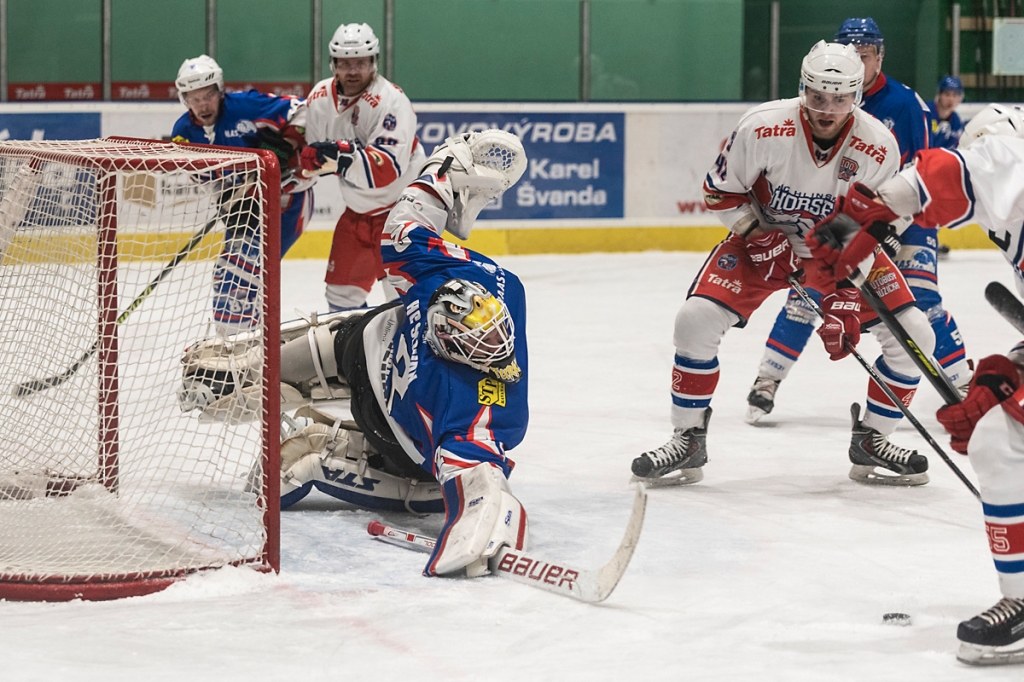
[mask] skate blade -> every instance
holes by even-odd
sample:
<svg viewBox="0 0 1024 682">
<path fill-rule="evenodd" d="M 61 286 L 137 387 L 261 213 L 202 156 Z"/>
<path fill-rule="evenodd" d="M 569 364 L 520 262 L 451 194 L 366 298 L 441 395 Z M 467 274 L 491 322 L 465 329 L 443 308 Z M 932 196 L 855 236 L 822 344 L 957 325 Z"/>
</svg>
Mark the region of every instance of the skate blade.
<svg viewBox="0 0 1024 682">
<path fill-rule="evenodd" d="M 958 660 L 969 665 L 984 666 L 1007 665 L 1011 664 L 1024 663 L 1024 640 L 1002 647 L 993 647 L 961 642 L 957 655 Z"/>
<path fill-rule="evenodd" d="M 693 468 L 689 469 L 681 469 L 668 473 L 661 477 L 641 477 L 633 475 L 631 482 L 639 482 L 643 484 L 648 488 L 669 487 L 687 485 L 699 482 L 703 479 L 703 473 L 702 468 Z"/>
<path fill-rule="evenodd" d="M 849 475 L 850 479 L 863 484 L 872 485 L 880 485 L 910 487 L 923 485 L 929 482 L 927 471 L 917 474 L 899 475 L 881 467 L 862 465 L 852 465 Z"/>
<path fill-rule="evenodd" d="M 756 424 L 765 416 L 770 413 L 762 409 L 752 405 L 749 405 L 745 418 L 745 422 L 752 425 Z"/>
</svg>

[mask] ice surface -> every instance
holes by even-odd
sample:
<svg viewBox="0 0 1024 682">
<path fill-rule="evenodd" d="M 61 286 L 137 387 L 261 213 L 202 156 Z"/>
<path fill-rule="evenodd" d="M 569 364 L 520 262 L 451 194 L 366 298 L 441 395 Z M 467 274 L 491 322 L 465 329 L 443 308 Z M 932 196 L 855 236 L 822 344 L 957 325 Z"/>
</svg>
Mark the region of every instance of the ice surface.
<svg viewBox="0 0 1024 682">
<path fill-rule="evenodd" d="M 496 578 L 444 581 L 419 576 L 426 557 L 375 541 L 364 530 L 373 517 L 424 533 L 436 533 L 441 519 L 361 512 L 319 496 L 282 515 L 282 573 L 273 577 L 235 568 L 194 576 L 160 594 L 111 602 L 48 604 L 0 602 L 0 679 L 96 682 L 183 680 L 787 680 L 1021 680 L 1024 668 L 973 670 L 955 661 L 956 624 L 997 602 L 999 595 L 978 503 L 908 424 L 893 439 L 930 457 L 932 482 L 916 489 L 865 487 L 848 480 L 849 404 L 864 399 L 867 377 L 853 358 L 830 364 L 816 336 L 777 396 L 777 406 L 762 428 L 744 424 L 745 401 L 767 334 L 784 297 L 780 292 L 761 308 L 746 329 L 730 331 L 720 349 L 722 372 L 708 438 L 710 459 L 704 481 L 691 487 L 651 490 L 643 538 L 617 591 L 601 606 L 585 605 Z M 499 260 L 522 277 L 528 293 L 531 364 L 531 426 L 525 442 L 511 454 L 518 464 L 511 483 L 530 514 L 533 551 L 587 567 L 601 565 L 615 552 L 630 510 L 629 463 L 634 456 L 667 440 L 673 319 L 705 254 L 650 254 L 506 257 Z M 993 278 L 1012 286 L 1010 270 L 997 252 L 956 251 L 940 267 L 943 293 L 974 358 L 1008 350 L 1018 337 L 983 300 L 983 286 Z M 282 316 L 322 306 L 324 263 L 286 260 L 282 275 Z M 933 416 L 940 398 L 925 384 L 912 409 L 943 445 L 948 442 Z M 893 611 L 912 615 L 912 627 L 883 626 L 882 615 Z M 866 335 L 860 349 L 871 360 L 878 346 Z M 949 451 L 973 480 L 969 460 Z"/>
</svg>

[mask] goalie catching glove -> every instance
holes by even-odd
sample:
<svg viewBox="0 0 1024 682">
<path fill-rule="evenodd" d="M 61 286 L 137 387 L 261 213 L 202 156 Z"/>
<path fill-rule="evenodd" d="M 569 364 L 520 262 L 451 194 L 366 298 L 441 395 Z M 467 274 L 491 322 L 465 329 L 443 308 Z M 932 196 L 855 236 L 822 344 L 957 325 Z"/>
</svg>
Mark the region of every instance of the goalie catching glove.
<svg viewBox="0 0 1024 682">
<path fill-rule="evenodd" d="M 467 239 L 477 216 L 488 203 L 500 196 L 520 179 L 527 166 L 525 151 L 519 139 L 513 134 L 501 130 L 492 129 L 479 132 L 473 132 L 451 137 L 435 149 L 422 168 L 420 176 L 410 187 L 427 191 L 442 201 L 448 214 L 444 228 L 460 239 Z M 404 200 L 411 201 L 415 198 L 402 196 Z"/>
<path fill-rule="evenodd" d="M 850 277 L 858 268 L 861 263 L 872 256 L 879 245 L 892 257 L 896 255 L 901 245 L 892 224 L 900 218 L 885 205 L 875 200 L 877 195 L 863 184 L 855 183 L 846 196 L 838 201 L 835 211 L 816 225 L 805 241 L 814 258 L 819 259 L 832 269 L 834 281 L 839 282 Z"/>
<path fill-rule="evenodd" d="M 945 406 L 939 409 L 936 415 L 937 419 L 951 436 L 951 447 L 960 454 L 967 454 L 967 446 L 978 422 L 994 407 L 1011 397 L 1020 384 L 1017 366 L 1007 357 L 1000 355 L 993 355 L 980 360 L 970 384 L 967 396 L 961 403 Z M 1009 412 L 1017 419 L 1019 410 Z"/>
<path fill-rule="evenodd" d="M 333 141 L 313 142 L 304 147 L 300 154 L 300 165 L 303 175 L 308 178 L 314 176 L 334 173 L 342 176 L 352 163 L 353 156 L 358 150 L 358 143 L 354 141 L 337 140 Z"/>
</svg>

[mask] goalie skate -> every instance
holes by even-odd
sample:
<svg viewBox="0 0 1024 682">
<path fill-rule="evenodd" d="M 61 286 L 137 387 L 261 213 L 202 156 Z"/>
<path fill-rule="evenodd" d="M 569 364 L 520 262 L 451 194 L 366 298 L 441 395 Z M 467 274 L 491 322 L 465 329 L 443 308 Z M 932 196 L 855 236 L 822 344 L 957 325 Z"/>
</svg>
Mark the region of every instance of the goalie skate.
<svg viewBox="0 0 1024 682">
<path fill-rule="evenodd" d="M 961 622 L 956 635 L 961 642 L 957 655 L 958 660 L 971 665 L 984 666 L 1024 663 L 1024 599 L 1003 598 L 991 608 L 969 620 Z"/>
<path fill-rule="evenodd" d="M 849 476 L 854 481 L 874 485 L 915 486 L 927 484 L 929 480 L 927 473 L 928 460 L 915 451 L 897 446 L 890 442 L 886 436 L 874 429 L 864 426 L 859 416 L 860 412 L 860 404 L 854 403 L 851 407 L 853 429 L 849 455 L 852 465 Z"/>
<path fill-rule="evenodd" d="M 774 405 L 774 397 L 782 380 L 764 376 L 758 376 L 752 386 L 747 398 L 748 409 L 745 420 L 748 424 L 755 424 L 763 417 L 772 412 Z"/>
<path fill-rule="evenodd" d="M 656 487 L 691 484 L 701 481 L 703 477 L 702 468 L 707 461 L 706 439 L 707 429 L 711 414 L 711 408 L 706 408 L 702 425 L 688 429 L 676 429 L 671 440 L 663 446 L 645 453 L 632 461 L 633 482 L 642 482 L 650 487 Z"/>
</svg>

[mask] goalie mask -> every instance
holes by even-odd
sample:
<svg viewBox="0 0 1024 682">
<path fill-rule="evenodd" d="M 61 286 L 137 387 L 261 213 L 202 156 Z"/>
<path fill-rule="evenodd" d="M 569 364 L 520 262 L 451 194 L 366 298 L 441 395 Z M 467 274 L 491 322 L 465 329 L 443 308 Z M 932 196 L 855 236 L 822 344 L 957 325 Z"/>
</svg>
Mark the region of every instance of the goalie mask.
<svg viewBox="0 0 1024 682">
<path fill-rule="evenodd" d="M 467 365 L 507 383 L 515 383 L 521 376 L 521 371 L 514 358 L 514 324 L 503 301 L 495 297 L 480 284 L 462 279 L 452 279 L 440 286 L 430 298 L 426 319 L 425 339 L 437 356 L 446 360 Z"/>
<path fill-rule="evenodd" d="M 430 155 L 422 171 L 424 175 L 438 172 L 448 158 L 453 159 L 445 175 L 450 180 L 451 193 L 447 193 L 443 187 L 435 187 L 445 204 L 449 214 L 445 228 L 461 239 L 467 239 L 477 216 L 486 205 L 501 195 L 518 181 L 526 169 L 526 155 L 520 140 L 513 134 L 495 128 L 479 132 L 472 132 L 449 138 Z"/>
</svg>

